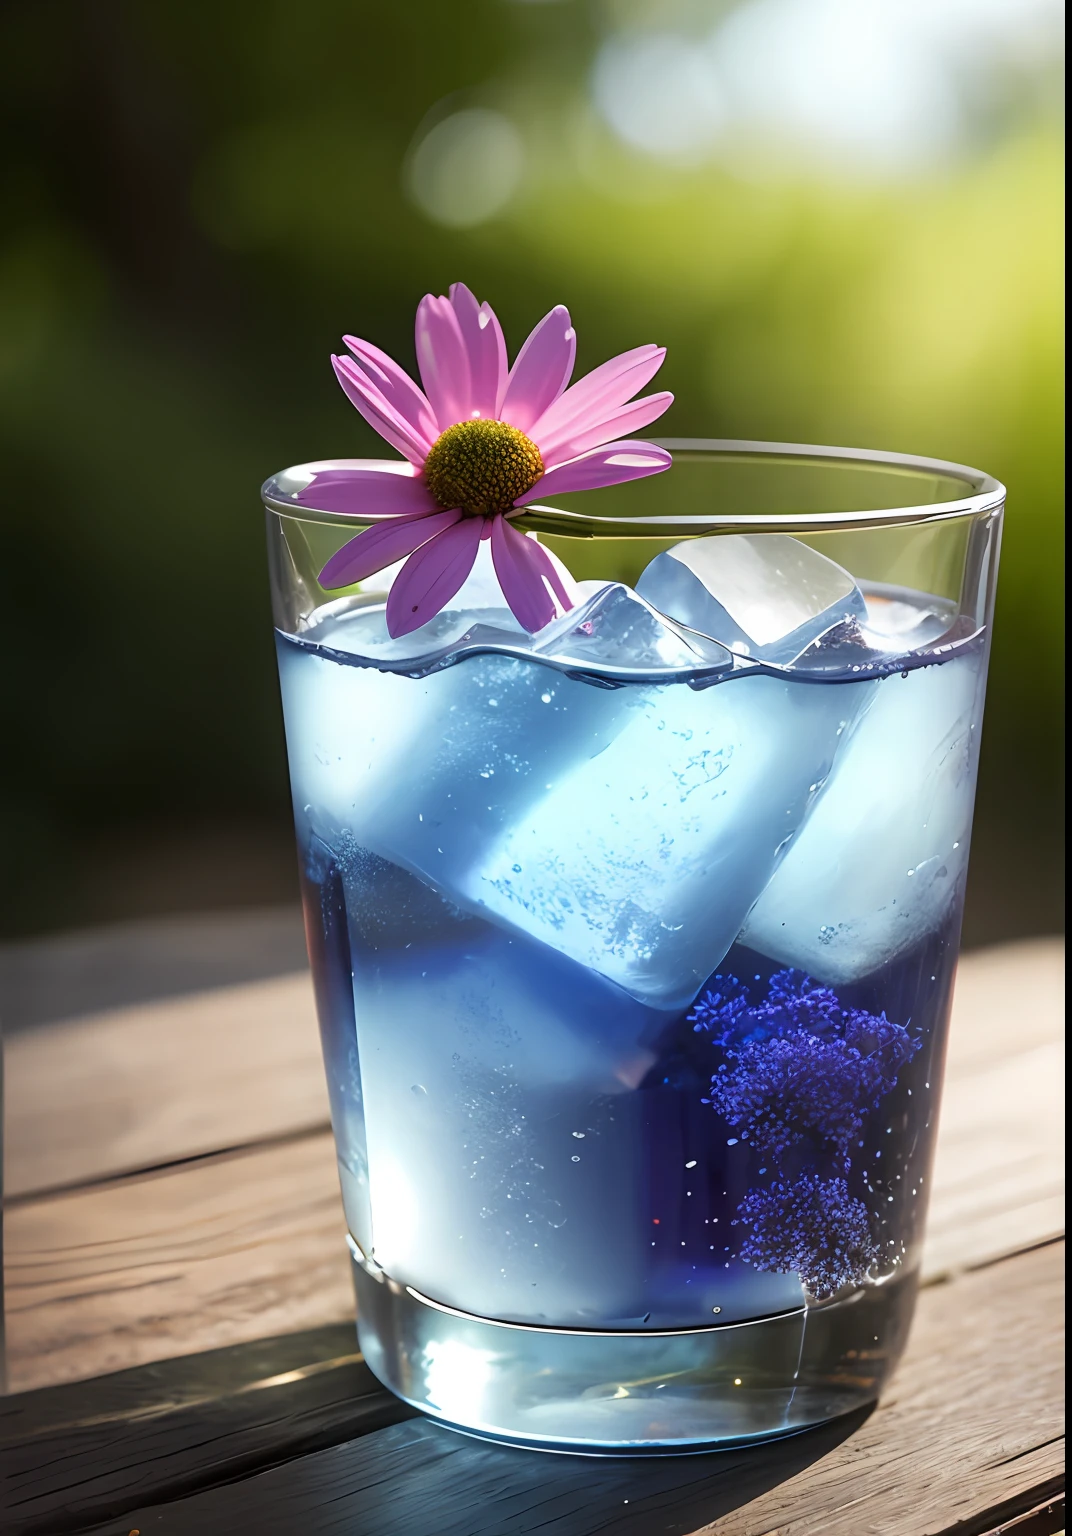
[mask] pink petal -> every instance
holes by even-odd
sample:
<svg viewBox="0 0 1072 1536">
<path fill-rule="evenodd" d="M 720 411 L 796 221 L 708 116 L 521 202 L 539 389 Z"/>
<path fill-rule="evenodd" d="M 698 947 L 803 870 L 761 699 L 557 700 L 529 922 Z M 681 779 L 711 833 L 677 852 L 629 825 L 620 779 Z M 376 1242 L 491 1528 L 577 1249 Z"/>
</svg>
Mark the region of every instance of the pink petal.
<svg viewBox="0 0 1072 1536">
<path fill-rule="evenodd" d="M 611 485 L 661 472 L 671 467 L 671 455 L 665 450 L 641 441 L 618 441 L 598 447 L 548 471 L 531 490 L 515 502 L 515 506 L 521 506 L 550 496 Z"/>
<path fill-rule="evenodd" d="M 372 344 L 351 336 L 343 336 L 344 343 L 354 355 L 359 365 L 387 401 L 410 425 L 418 437 L 430 447 L 438 435 L 437 423 L 428 400 L 407 373 L 388 355 Z"/>
<path fill-rule="evenodd" d="M 502 419 L 526 433 L 565 388 L 572 373 L 576 349 L 576 338 L 567 309 L 559 304 L 541 321 L 526 340 L 511 370 L 499 413 Z"/>
<path fill-rule="evenodd" d="M 467 349 L 454 307 L 448 299 L 426 294 L 418 307 L 415 331 L 417 359 L 422 381 L 440 432 L 456 423 L 470 418 L 472 409 L 470 371 Z"/>
<path fill-rule="evenodd" d="M 386 622 L 389 634 L 396 638 L 417 629 L 441 611 L 460 589 L 472 569 L 480 541 L 483 518 L 462 516 L 460 521 L 442 531 L 412 554 L 396 577 L 389 593 L 386 610 Z"/>
<path fill-rule="evenodd" d="M 332 364 L 341 385 L 351 402 L 374 429 L 412 463 L 421 468 L 428 451 L 423 439 L 386 399 L 369 378 L 351 358 L 332 355 Z"/>
<path fill-rule="evenodd" d="M 647 344 L 620 355 L 597 367 L 564 392 L 533 425 L 531 435 L 543 454 L 553 450 L 558 442 L 589 426 L 593 426 L 633 397 L 654 377 L 665 357 L 665 348 Z"/>
<path fill-rule="evenodd" d="M 469 361 L 471 389 L 470 411 L 486 419 L 496 419 L 499 400 L 508 374 L 506 345 L 501 327 L 492 309 L 486 303 L 481 306 L 466 285 L 456 282 L 449 289 L 450 300 L 458 320 Z"/>
<path fill-rule="evenodd" d="M 555 617 L 555 604 L 545 586 L 542 578 L 550 564 L 540 546 L 527 538 L 501 515 L 493 521 L 491 540 L 492 558 L 498 580 L 511 611 L 526 630 L 536 632 Z"/>
<path fill-rule="evenodd" d="M 385 461 L 382 468 L 342 468 L 318 472 L 315 480 L 298 494 L 297 504 L 351 516 L 421 514 L 439 509 L 422 476 L 411 473 L 409 465 L 402 474 L 391 461 Z"/>
<path fill-rule="evenodd" d="M 369 528 L 352 539 L 331 557 L 320 572 L 319 579 L 322 588 L 333 589 L 359 582 L 412 553 L 433 538 L 459 521 L 463 515 L 458 509 L 428 514 L 408 514 Z"/>
<path fill-rule="evenodd" d="M 564 612 L 569 610 L 577 601 L 567 590 L 555 565 L 546 549 L 535 539 L 526 535 L 521 535 L 525 540 L 529 561 L 548 581 Z M 512 533 L 521 531 L 511 528 Z"/>
<path fill-rule="evenodd" d="M 555 447 L 542 450 L 545 465 L 550 468 L 576 457 L 587 450 L 612 440 L 621 440 L 622 436 L 643 429 L 665 412 L 673 401 L 673 395 L 668 392 L 661 392 L 620 407 L 589 427 L 580 429 L 559 442 Z"/>
</svg>

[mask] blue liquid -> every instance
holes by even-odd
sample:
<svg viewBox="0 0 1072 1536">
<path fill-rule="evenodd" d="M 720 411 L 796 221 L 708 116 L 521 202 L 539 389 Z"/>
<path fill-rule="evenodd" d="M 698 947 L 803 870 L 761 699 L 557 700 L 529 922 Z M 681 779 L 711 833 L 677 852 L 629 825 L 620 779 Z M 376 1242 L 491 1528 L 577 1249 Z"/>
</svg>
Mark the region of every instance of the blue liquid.
<svg viewBox="0 0 1072 1536">
<path fill-rule="evenodd" d="M 903 1285 L 918 1269 L 972 806 L 984 653 L 978 640 L 864 676 L 835 668 L 807 679 L 746 669 L 710 679 L 642 678 L 610 688 L 523 655 L 471 653 L 430 670 L 384 671 L 364 662 L 362 631 L 383 621 L 368 609 L 338 613 L 320 631 L 277 636 L 304 893 L 347 1223 L 369 1269 L 439 1305 L 483 1318 L 538 1327 L 635 1332 L 718 1326 L 798 1313 L 867 1292 L 893 1332 L 904 1334 Z M 737 1035 L 719 1022 L 717 998 L 737 995 Z M 788 1424 L 782 1405 L 756 1432 Z M 786 986 L 796 1000 L 774 1018 Z"/>
</svg>

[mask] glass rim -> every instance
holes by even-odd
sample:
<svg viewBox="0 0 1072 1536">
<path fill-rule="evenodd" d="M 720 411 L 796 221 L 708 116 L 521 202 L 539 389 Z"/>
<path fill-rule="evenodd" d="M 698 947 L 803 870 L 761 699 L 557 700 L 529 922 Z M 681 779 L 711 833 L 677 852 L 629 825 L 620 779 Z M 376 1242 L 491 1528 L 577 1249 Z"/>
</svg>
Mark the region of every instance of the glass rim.
<svg viewBox="0 0 1072 1536">
<path fill-rule="evenodd" d="M 839 466 L 881 470 L 906 475 L 930 475 L 965 483 L 966 495 L 951 500 L 867 510 L 771 513 L 737 512 L 629 516 L 601 514 L 598 510 L 580 512 L 537 503 L 530 504 L 510 519 L 520 528 L 568 537 L 652 538 L 738 532 L 805 533 L 834 529 L 895 527 L 949 520 L 998 510 L 1007 498 L 1004 485 L 986 472 L 951 461 L 889 451 L 740 439 L 694 438 L 651 438 L 653 443 L 688 461 L 727 462 L 782 461 L 788 464 Z M 390 513 L 357 517 L 297 503 L 295 499 L 304 485 L 287 492 L 285 481 L 308 480 L 317 472 L 383 463 L 382 459 L 337 458 L 304 463 L 272 474 L 260 487 L 264 509 L 282 517 L 339 527 L 370 526 L 390 519 Z"/>
</svg>

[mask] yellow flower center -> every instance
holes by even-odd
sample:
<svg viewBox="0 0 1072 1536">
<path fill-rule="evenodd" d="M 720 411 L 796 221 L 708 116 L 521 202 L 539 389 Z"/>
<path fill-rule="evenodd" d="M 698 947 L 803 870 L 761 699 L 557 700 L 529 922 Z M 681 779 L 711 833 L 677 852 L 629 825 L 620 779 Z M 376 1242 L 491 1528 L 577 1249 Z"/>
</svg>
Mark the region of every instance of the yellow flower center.
<svg viewBox="0 0 1072 1536">
<path fill-rule="evenodd" d="M 498 420 L 478 419 L 455 424 L 441 434 L 428 453 L 424 467 L 425 480 L 437 502 L 445 509 L 460 508 L 469 515 L 489 515 L 508 511 L 519 497 L 532 488 L 545 472 L 538 446 L 518 429 Z"/>
</svg>

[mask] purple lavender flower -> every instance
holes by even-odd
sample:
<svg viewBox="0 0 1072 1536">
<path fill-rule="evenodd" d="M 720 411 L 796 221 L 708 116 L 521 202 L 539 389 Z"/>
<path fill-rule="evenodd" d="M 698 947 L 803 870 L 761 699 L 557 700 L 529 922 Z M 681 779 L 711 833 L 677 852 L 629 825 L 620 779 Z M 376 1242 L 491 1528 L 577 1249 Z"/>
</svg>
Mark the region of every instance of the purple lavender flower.
<svg viewBox="0 0 1072 1536">
<path fill-rule="evenodd" d="M 904 1027 L 887 1019 L 885 1013 L 874 1015 L 855 1009 L 843 1014 L 841 1024 L 844 1039 L 868 1063 L 874 1092 L 871 1107 L 895 1086 L 900 1069 L 909 1062 L 919 1049 L 920 1041 L 911 1039 Z"/>
<path fill-rule="evenodd" d="M 761 1272 L 798 1273 L 807 1291 L 817 1299 L 823 1299 L 847 1285 L 860 1285 L 880 1254 L 873 1236 L 870 1217 L 864 1202 L 852 1196 L 844 1178 L 823 1179 L 811 1173 L 792 1181 L 777 1181 L 767 1188 L 751 1190 L 739 1206 L 737 1222 L 750 1228 L 740 1248 L 740 1257 Z"/>
<path fill-rule="evenodd" d="M 688 1016 L 688 1021 L 693 1023 L 694 1032 L 706 1031 L 711 1034 L 714 1043 L 723 1047 L 736 1037 L 736 1024 L 742 1014 L 750 1014 L 748 991 L 734 975 L 712 977 L 717 989 L 707 991 Z"/>
<path fill-rule="evenodd" d="M 840 1038 L 825 1039 L 803 1032 L 795 1036 L 748 1042 L 733 1054 L 733 1065 L 724 1064 L 712 1080 L 711 1101 L 730 1125 L 739 1130 L 741 1138 L 758 1151 L 777 1157 L 804 1140 L 832 1145 L 844 1167 L 848 1168 L 850 1147 L 860 1139 L 864 1112 L 872 1106 L 872 1070 L 856 1049 Z"/>
<path fill-rule="evenodd" d="M 787 969 L 772 977 L 765 1001 L 753 1006 L 736 978 L 715 976 L 716 990 L 707 992 L 690 1017 L 710 1031 L 727 1058 L 712 1078 L 710 1101 L 749 1145 L 776 1158 L 804 1140 L 828 1146 L 847 1170 L 852 1146 L 859 1140 L 864 1118 L 896 1084 L 898 1073 L 920 1047 L 903 1026 L 858 1009 L 843 1010 L 834 991 L 816 984 L 805 974 Z"/>
<path fill-rule="evenodd" d="M 850 1192 L 845 1176 L 851 1166 L 851 1149 L 860 1142 L 867 1114 L 896 1086 L 899 1073 L 921 1047 L 902 1025 L 861 1009 L 843 1009 L 837 995 L 796 970 L 785 970 L 772 976 L 765 1000 L 753 1005 L 745 987 L 733 976 L 717 976 L 690 1016 L 695 1030 L 708 1032 L 725 1057 L 712 1079 L 708 1100 L 742 1139 L 775 1166 L 771 1185 L 750 1190 L 738 1208 L 736 1223 L 746 1230 L 739 1257 L 761 1270 L 799 1274 L 809 1293 L 820 1298 L 862 1280 L 878 1257 L 868 1206 Z M 802 1146 L 839 1171 L 827 1179 L 812 1171 L 791 1177 L 783 1163 L 790 1150 Z"/>
<path fill-rule="evenodd" d="M 840 1001 L 832 990 L 812 981 L 809 976 L 792 968 L 774 974 L 770 979 L 767 999 L 755 1009 L 757 1020 L 770 1033 L 786 1034 L 802 1029 L 820 1035 L 841 1017 Z"/>
</svg>

